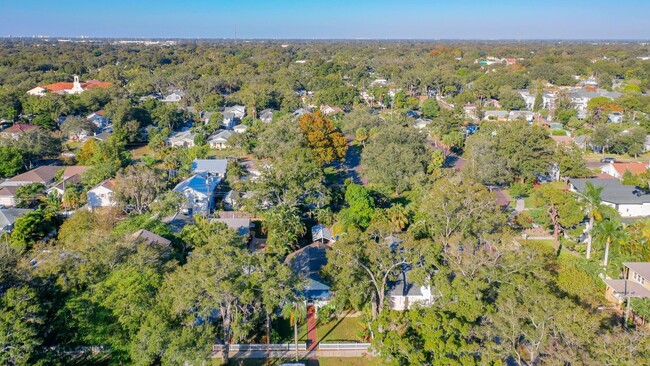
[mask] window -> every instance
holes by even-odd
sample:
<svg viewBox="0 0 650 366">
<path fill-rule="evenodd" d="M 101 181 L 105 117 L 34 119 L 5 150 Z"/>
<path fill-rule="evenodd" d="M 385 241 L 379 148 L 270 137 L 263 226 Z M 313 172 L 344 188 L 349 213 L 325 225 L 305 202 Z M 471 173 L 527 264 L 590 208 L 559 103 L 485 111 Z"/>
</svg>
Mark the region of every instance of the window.
<svg viewBox="0 0 650 366">
<path fill-rule="evenodd" d="M 645 279 L 642 276 L 635 272 L 634 271 L 633 276 L 634 280 L 642 285 L 646 284 L 645 283 Z"/>
</svg>

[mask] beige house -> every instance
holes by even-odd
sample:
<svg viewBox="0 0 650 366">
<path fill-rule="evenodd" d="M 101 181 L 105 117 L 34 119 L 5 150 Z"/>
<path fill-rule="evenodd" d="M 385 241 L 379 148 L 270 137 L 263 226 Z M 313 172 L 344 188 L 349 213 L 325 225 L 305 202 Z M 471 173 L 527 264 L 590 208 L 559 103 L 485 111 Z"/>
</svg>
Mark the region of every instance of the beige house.
<svg viewBox="0 0 650 366">
<path fill-rule="evenodd" d="M 607 286 L 606 295 L 609 299 L 622 304 L 626 298 L 650 298 L 650 262 L 624 262 L 623 279 L 604 279 Z"/>
</svg>

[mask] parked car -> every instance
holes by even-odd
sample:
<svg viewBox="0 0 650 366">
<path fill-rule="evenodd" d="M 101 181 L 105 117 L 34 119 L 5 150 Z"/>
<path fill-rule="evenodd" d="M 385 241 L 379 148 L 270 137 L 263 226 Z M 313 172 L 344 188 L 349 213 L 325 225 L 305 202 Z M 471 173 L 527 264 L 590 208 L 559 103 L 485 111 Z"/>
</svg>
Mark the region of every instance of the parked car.
<svg viewBox="0 0 650 366">
<path fill-rule="evenodd" d="M 605 163 L 614 163 L 616 162 L 615 158 L 611 157 L 605 157 L 600 159 L 600 162 Z"/>
</svg>

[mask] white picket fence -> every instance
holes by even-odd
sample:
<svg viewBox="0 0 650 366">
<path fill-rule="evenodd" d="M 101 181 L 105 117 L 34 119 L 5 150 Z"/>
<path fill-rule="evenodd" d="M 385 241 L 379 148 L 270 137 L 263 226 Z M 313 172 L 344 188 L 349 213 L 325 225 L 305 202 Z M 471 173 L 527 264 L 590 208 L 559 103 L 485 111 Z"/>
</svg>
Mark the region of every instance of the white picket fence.
<svg viewBox="0 0 650 366">
<path fill-rule="evenodd" d="M 293 343 L 283 343 L 281 344 L 231 344 L 229 348 L 231 352 L 241 352 L 264 351 L 270 350 L 271 351 L 295 351 L 297 346 Z M 328 351 L 363 350 L 361 351 L 370 350 L 371 344 L 369 343 L 318 343 L 318 350 Z M 220 344 L 213 344 L 213 352 L 219 352 L 223 351 L 224 345 Z M 307 351 L 307 347 L 306 343 L 298 343 L 298 351 Z"/>
<path fill-rule="evenodd" d="M 320 350 L 326 351 L 339 350 L 369 350 L 372 344 L 368 343 L 319 343 L 318 348 Z"/>
<path fill-rule="evenodd" d="M 261 351 L 265 351 L 268 349 L 271 351 L 295 351 L 297 346 L 293 343 L 283 343 L 281 344 L 269 344 L 271 345 L 263 344 L 230 344 L 228 349 L 232 352 L 240 352 Z M 221 344 L 214 344 L 213 347 L 213 352 L 221 352 L 225 346 Z M 306 351 L 307 347 L 305 343 L 298 343 L 298 351 Z"/>
</svg>

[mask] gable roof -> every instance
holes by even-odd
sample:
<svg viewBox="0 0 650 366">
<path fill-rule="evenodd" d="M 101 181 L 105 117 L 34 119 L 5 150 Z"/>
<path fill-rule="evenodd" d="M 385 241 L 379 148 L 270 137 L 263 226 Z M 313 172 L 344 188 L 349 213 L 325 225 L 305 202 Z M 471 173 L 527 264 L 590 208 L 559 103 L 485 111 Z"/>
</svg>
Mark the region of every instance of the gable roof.
<svg viewBox="0 0 650 366">
<path fill-rule="evenodd" d="M 635 175 L 643 173 L 648 170 L 649 164 L 647 163 L 637 163 L 615 162 L 611 164 L 615 170 L 622 176 L 626 171 L 630 171 L 631 173 Z"/>
<path fill-rule="evenodd" d="M 421 289 L 422 286 L 411 281 L 409 277 L 410 277 L 410 269 L 403 269 L 398 275 L 396 281 L 392 282 L 391 285 L 390 296 L 394 297 L 421 296 L 423 295 Z"/>
<path fill-rule="evenodd" d="M 18 175 L 6 180 L 2 185 L 12 185 L 12 183 L 38 183 L 47 184 L 53 180 L 57 172 L 63 168 L 62 166 L 42 166 L 29 171 Z"/>
<path fill-rule="evenodd" d="M 214 133 L 208 138 L 208 141 L 227 141 L 230 136 L 232 136 L 233 132 L 228 130 L 219 130 Z"/>
<path fill-rule="evenodd" d="M 305 296 L 312 298 L 327 298 L 330 296 L 329 291 L 329 286 L 325 284 L 320 275 L 320 271 L 328 261 L 326 255 L 328 247 L 319 243 L 314 243 L 299 250 L 293 253 L 289 254 L 285 260 L 285 264 L 289 264 L 294 272 L 307 278 L 308 282 L 304 289 Z"/>
<path fill-rule="evenodd" d="M 0 186 L 0 197 L 14 197 L 16 192 L 18 188 L 18 186 Z"/>
<path fill-rule="evenodd" d="M 250 218 L 217 218 L 210 220 L 214 222 L 219 222 L 225 224 L 229 228 L 235 231 L 239 235 L 244 236 L 248 236 L 250 233 L 250 228 L 251 222 Z"/>
<path fill-rule="evenodd" d="M 203 173 L 198 173 L 181 182 L 172 190 L 178 192 L 183 192 L 189 189 L 206 196 L 213 192 L 220 181 L 220 180 L 213 177 L 209 177 Z"/>
<path fill-rule="evenodd" d="M 113 179 L 108 179 L 100 183 L 91 189 L 91 191 L 96 189 L 100 187 L 102 187 L 111 191 L 113 191 L 113 190 L 115 186 L 115 180 Z"/>
<path fill-rule="evenodd" d="M 169 246 L 171 243 L 171 241 L 163 237 L 144 229 L 141 229 L 132 234 L 132 237 L 137 240 L 140 239 L 145 241 L 150 244 L 157 244 L 165 246 Z"/>
<path fill-rule="evenodd" d="M 650 203 L 650 194 L 643 194 L 639 196 L 634 193 L 635 187 L 622 185 L 618 179 L 587 178 L 589 179 L 570 179 L 569 182 L 574 186 L 576 190 L 582 193 L 586 186 L 586 182 L 590 182 L 597 187 L 603 187 L 603 191 L 601 193 L 601 200 L 607 202 L 615 204 L 639 204 Z"/>
<path fill-rule="evenodd" d="M 9 209 L 0 209 L 0 230 L 9 227 L 13 226 L 16 220 L 27 213 L 33 210 L 27 209 L 7 208 Z"/>
<path fill-rule="evenodd" d="M 214 174 L 225 175 L 227 171 L 227 159 L 195 159 L 192 164 L 192 172 L 197 173 L 206 172 L 210 174 Z"/>
<path fill-rule="evenodd" d="M 13 134 L 24 133 L 40 129 L 40 127 L 39 126 L 26 124 L 17 123 L 2 131 L 4 133 L 11 133 Z"/>
<path fill-rule="evenodd" d="M 76 175 L 80 175 L 90 169 L 90 167 L 88 166 L 83 166 L 77 165 L 75 166 L 66 166 L 62 177 L 64 179 L 70 178 Z"/>
<path fill-rule="evenodd" d="M 650 262 L 625 262 L 622 264 L 636 272 L 647 280 L 649 280 L 650 282 Z"/>
</svg>

